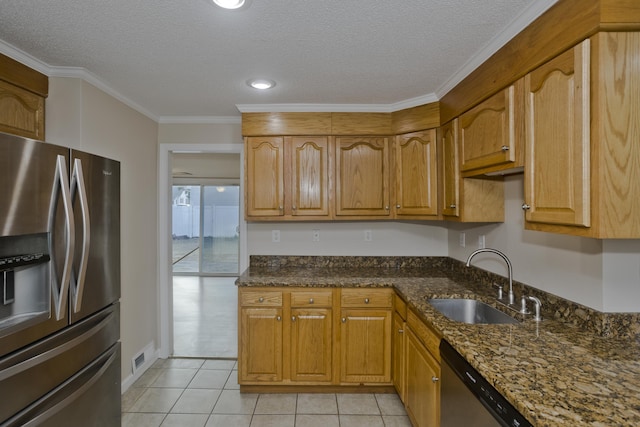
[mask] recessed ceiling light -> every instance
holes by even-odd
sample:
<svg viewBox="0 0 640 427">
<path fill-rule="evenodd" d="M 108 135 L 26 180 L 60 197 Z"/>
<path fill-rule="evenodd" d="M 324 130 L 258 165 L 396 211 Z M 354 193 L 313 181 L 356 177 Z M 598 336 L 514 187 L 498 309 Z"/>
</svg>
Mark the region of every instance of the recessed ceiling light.
<svg viewBox="0 0 640 427">
<path fill-rule="evenodd" d="M 220 7 L 227 9 L 237 9 L 241 7 L 245 4 L 245 0 L 213 0 L 214 3 Z"/>
<path fill-rule="evenodd" d="M 247 84 L 251 87 L 260 90 L 264 90 L 272 88 L 276 85 L 274 81 L 265 79 L 255 79 L 247 81 Z"/>
</svg>

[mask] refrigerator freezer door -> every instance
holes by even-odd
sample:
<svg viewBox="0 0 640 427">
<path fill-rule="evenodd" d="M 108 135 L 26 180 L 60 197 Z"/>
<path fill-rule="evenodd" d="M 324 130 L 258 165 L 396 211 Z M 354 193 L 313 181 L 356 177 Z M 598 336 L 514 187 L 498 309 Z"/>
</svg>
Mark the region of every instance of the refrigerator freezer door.
<svg viewBox="0 0 640 427">
<path fill-rule="evenodd" d="M 78 151 L 72 150 L 71 155 L 72 161 L 71 183 L 76 230 L 75 252 L 70 290 L 71 299 L 70 308 L 71 322 L 77 321 L 85 317 L 120 298 L 120 162 Z"/>
</svg>

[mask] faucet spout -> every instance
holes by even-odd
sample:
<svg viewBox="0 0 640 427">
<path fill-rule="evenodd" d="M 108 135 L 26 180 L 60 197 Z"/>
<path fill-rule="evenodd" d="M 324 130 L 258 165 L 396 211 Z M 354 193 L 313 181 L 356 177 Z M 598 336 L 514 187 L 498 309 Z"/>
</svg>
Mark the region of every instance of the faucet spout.
<svg viewBox="0 0 640 427">
<path fill-rule="evenodd" d="M 509 292 L 508 297 L 510 305 L 513 305 L 515 301 L 515 298 L 513 290 L 513 271 L 511 262 L 505 254 L 495 249 L 489 248 L 481 248 L 471 253 L 468 257 L 466 262 L 466 266 L 470 268 L 470 263 L 473 257 L 480 253 L 493 253 L 501 257 L 506 263 L 508 271 L 509 288 Z"/>
</svg>

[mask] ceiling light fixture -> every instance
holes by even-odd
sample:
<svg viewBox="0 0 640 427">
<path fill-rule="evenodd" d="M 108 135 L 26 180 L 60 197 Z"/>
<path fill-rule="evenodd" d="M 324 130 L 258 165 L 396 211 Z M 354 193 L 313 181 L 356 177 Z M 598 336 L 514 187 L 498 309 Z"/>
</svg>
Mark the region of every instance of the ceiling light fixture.
<svg viewBox="0 0 640 427">
<path fill-rule="evenodd" d="M 241 7 L 245 4 L 245 0 L 213 0 L 214 3 L 218 6 L 227 9 L 237 9 Z"/>
<path fill-rule="evenodd" d="M 273 88 L 276 84 L 274 81 L 265 79 L 255 79 L 247 81 L 247 84 L 251 87 L 255 89 L 262 90 Z"/>
</svg>

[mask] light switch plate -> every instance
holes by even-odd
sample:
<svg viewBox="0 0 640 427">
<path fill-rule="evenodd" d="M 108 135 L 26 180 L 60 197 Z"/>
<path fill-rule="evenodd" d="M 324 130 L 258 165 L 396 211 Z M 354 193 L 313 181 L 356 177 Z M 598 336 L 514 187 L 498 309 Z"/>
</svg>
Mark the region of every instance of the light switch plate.
<svg viewBox="0 0 640 427">
<path fill-rule="evenodd" d="M 277 243 L 281 242 L 280 241 L 280 230 L 272 230 L 272 242 Z"/>
</svg>

